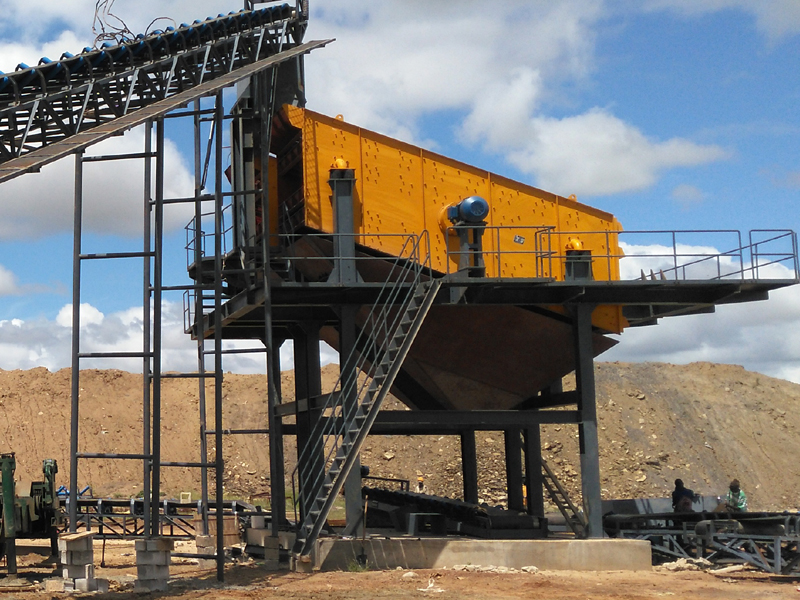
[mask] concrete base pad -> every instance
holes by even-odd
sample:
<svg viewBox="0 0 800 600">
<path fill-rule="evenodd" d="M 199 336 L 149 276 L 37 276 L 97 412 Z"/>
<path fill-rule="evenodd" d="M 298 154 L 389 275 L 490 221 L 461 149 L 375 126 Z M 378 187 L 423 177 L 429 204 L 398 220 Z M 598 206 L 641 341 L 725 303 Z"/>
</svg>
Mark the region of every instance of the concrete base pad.
<svg viewBox="0 0 800 600">
<path fill-rule="evenodd" d="M 366 554 L 369 567 L 379 569 L 393 569 L 399 566 L 408 569 L 442 568 L 457 565 L 493 565 L 519 569 L 525 566 L 534 566 L 543 570 L 577 570 L 592 571 L 615 570 L 649 570 L 651 566 L 651 546 L 648 541 L 612 539 L 582 540 L 486 540 L 439 538 L 395 538 L 388 539 L 346 540 L 322 539 L 318 541 L 314 567 L 323 570 L 346 570 L 358 561 L 358 555 Z"/>
</svg>

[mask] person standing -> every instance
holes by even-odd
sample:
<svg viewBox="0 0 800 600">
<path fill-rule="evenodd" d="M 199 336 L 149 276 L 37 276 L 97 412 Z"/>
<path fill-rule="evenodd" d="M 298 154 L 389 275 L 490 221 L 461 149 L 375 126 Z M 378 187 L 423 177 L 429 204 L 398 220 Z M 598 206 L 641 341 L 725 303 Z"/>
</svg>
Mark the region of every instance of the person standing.
<svg viewBox="0 0 800 600">
<path fill-rule="evenodd" d="M 675 488 L 672 494 L 672 506 L 674 512 L 693 512 L 692 505 L 695 494 L 691 489 L 685 487 L 683 481 L 680 479 L 675 479 Z"/>
<path fill-rule="evenodd" d="M 725 501 L 727 509 L 732 512 L 747 512 L 747 499 L 745 494 L 741 487 L 738 479 L 734 479 L 730 484 Z"/>
</svg>

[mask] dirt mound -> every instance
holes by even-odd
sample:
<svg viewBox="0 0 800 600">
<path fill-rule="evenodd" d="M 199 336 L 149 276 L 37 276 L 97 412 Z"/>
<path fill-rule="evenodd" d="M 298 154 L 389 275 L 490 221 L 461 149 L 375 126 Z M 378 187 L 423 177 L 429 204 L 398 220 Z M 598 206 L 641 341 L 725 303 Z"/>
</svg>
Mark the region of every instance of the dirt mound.
<svg viewBox="0 0 800 600">
<path fill-rule="evenodd" d="M 677 476 L 702 495 L 722 495 L 733 476 L 739 478 L 754 510 L 797 509 L 794 466 L 800 443 L 795 433 L 800 425 L 800 413 L 794 409 L 800 396 L 800 385 L 749 372 L 738 366 L 697 363 L 691 365 L 597 363 L 596 374 L 603 498 L 667 497 Z M 43 458 L 57 458 L 60 468 L 58 482 L 66 485 L 69 479 L 70 370 L 53 372 L 40 368 L 27 371 L 0 371 L 0 450 L 17 452 L 17 481 L 39 479 Z M 142 376 L 118 371 L 81 371 L 80 452 L 142 453 Z M 372 436 L 361 457 L 373 475 L 409 479 L 414 483 L 422 476 L 428 493 L 459 497 L 461 493 L 459 440 L 452 436 Z M 162 391 L 162 460 L 198 462 L 200 401 L 196 380 L 166 379 Z M 225 486 L 227 495 L 257 500 L 267 496 L 269 484 L 267 435 L 263 434 L 225 436 Z M 224 391 L 224 429 L 267 429 L 266 379 L 258 375 L 225 375 Z M 90 485 L 96 495 L 129 497 L 141 492 L 142 468 L 140 460 L 81 460 L 79 475 L 80 486 Z M 577 426 L 545 425 L 541 435 L 544 455 L 573 495 L 579 500 L 579 472 Z M 502 432 L 478 433 L 479 479 L 483 499 L 495 505 L 505 502 L 504 446 Z M 196 498 L 201 486 L 198 469 L 163 468 L 162 485 L 168 496 L 191 490 Z M 284 400 L 293 400 L 292 373 L 284 372 L 281 383 Z M 324 388 L 331 390 L 336 380 L 336 365 L 324 368 Z M 209 386 L 206 399 L 209 429 L 213 429 L 213 394 Z M 293 443 L 286 446 L 287 472 L 291 473 L 295 451 Z M 387 409 L 403 408 L 394 400 L 389 400 Z M 215 449 L 210 436 L 209 453 Z"/>
</svg>

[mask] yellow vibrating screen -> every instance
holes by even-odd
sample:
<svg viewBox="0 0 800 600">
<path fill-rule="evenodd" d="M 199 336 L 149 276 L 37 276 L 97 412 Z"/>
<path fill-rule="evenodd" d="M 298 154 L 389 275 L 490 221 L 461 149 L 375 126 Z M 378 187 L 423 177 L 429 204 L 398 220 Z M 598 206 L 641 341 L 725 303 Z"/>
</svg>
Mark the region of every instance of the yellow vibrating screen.
<svg viewBox="0 0 800 600">
<path fill-rule="evenodd" d="M 327 233 L 333 232 L 333 211 L 329 184 L 330 170 L 336 163 L 354 170 L 356 180 L 353 194 L 355 234 L 420 234 L 427 230 L 430 236 L 432 268 L 443 273 L 453 273 L 459 268 L 459 239 L 447 216 L 447 209 L 472 196 L 479 196 L 488 202 L 489 209 L 482 241 L 486 277 L 570 279 L 570 259 L 579 254 L 590 261 L 592 279 L 602 281 L 619 280 L 619 259 L 622 255 L 617 234 L 622 228 L 613 215 L 580 203 L 466 164 L 334 118 L 292 106 L 286 106 L 276 120 L 276 136 L 281 147 L 289 139 L 301 140 L 295 147 L 302 170 L 294 184 L 282 181 L 278 204 L 294 202 L 292 198 L 303 197 L 301 225 Z M 626 324 L 620 306 L 600 306 L 593 313 L 593 324 L 604 332 L 620 333 Z M 404 239 L 400 236 L 364 235 L 358 242 L 388 254 L 400 253 Z M 561 307 L 550 307 L 554 312 L 563 313 Z M 300 184 L 303 190 L 290 189 Z"/>
</svg>

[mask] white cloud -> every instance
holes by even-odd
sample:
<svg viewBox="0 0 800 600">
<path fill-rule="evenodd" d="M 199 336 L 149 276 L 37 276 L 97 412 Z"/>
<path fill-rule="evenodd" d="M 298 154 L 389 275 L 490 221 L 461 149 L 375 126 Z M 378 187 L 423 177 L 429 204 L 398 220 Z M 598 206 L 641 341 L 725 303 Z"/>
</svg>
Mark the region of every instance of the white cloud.
<svg viewBox="0 0 800 600">
<path fill-rule="evenodd" d="M 338 41 L 307 60 L 308 89 L 326 90 L 324 94 L 310 95 L 310 108 L 331 114 L 342 113 L 346 120 L 412 141 L 418 133 L 418 118 L 423 114 L 443 110 L 471 111 L 477 108 L 485 111 L 488 96 L 504 102 L 503 90 L 522 73 L 538 78 L 540 72 L 552 82 L 582 77 L 592 70 L 594 38 L 593 27 L 603 15 L 603 3 L 597 0 L 574 0 L 556 3 L 515 1 L 489 4 L 475 0 L 456 3 L 431 3 L 418 0 L 402 2 L 359 2 L 340 1 L 312 4 L 312 17 L 308 34 L 312 38 L 336 37 Z M 503 110 L 497 109 L 493 117 L 508 120 Z"/>
<path fill-rule="evenodd" d="M 739 10 L 750 13 L 755 17 L 757 29 L 773 41 L 800 32 L 800 4 L 795 0 L 647 0 L 644 6 L 648 10 L 672 10 L 690 16 L 726 10 Z"/>
<path fill-rule="evenodd" d="M 82 303 L 80 306 L 80 327 L 84 328 L 91 325 L 99 325 L 103 323 L 104 317 L 103 313 L 88 303 Z M 56 317 L 56 324 L 62 327 L 70 328 L 72 324 L 73 314 L 73 305 L 69 304 L 62 307 Z"/>
<path fill-rule="evenodd" d="M 723 159 L 728 154 L 722 148 L 712 145 L 700 145 L 682 138 L 673 138 L 663 142 L 647 138 L 641 131 L 603 109 L 595 108 L 583 114 L 561 119 L 534 117 L 531 122 L 532 135 L 521 148 L 515 149 L 508 154 L 508 159 L 522 171 L 535 175 L 539 186 L 559 194 L 604 195 L 644 189 L 653 185 L 664 171 L 676 167 L 690 167 Z"/>
<path fill-rule="evenodd" d="M 771 292 L 769 301 L 723 306 L 719 306 L 714 314 L 662 318 L 656 326 L 627 329 L 620 337 L 620 343 L 602 356 L 603 361 L 628 361 L 635 362 L 652 361 L 682 364 L 699 361 L 739 364 L 750 370 L 800 383 L 800 287 L 795 286 Z"/>
<path fill-rule="evenodd" d="M 42 319 L 24 321 L 17 319 L 0 321 L 0 369 L 30 369 L 41 365 L 54 371 L 71 365 L 71 333 L 72 305 L 68 304 L 61 309 L 54 320 Z M 81 352 L 141 352 L 143 345 L 142 307 L 134 307 L 106 315 L 91 304 L 81 303 Z M 162 371 L 193 372 L 197 369 L 197 345 L 188 334 L 184 333 L 183 309 L 180 303 L 164 302 L 162 312 Z M 223 355 L 223 370 L 228 373 L 265 373 L 265 353 L 255 353 Z M 141 373 L 142 358 L 103 358 L 82 360 L 82 368 L 112 368 Z M 282 369 L 293 367 L 293 345 L 288 341 L 280 348 Z M 258 341 L 225 340 L 224 349 L 264 348 Z M 338 354 L 324 343 L 321 352 L 322 365 L 338 361 Z M 213 369 L 213 357 L 206 358 L 206 370 Z"/>
<path fill-rule="evenodd" d="M 672 198 L 678 202 L 684 209 L 687 209 L 694 205 L 701 203 L 707 195 L 695 186 L 687 184 L 681 184 L 674 188 L 671 193 Z"/>
<path fill-rule="evenodd" d="M 5 296 L 22 293 L 15 274 L 4 267 L 0 264 L 0 296 Z"/>
<path fill-rule="evenodd" d="M 29 173 L 0 185 L 0 239 L 15 239 L 37 237 L 61 231 L 73 231 L 74 158 L 68 157 L 43 168 L 40 173 Z M 141 235 L 143 228 L 143 159 L 84 163 L 84 231 L 129 236 Z M 175 142 L 168 139 L 165 144 L 165 198 L 193 196 L 193 179 Z M 144 127 L 139 127 L 120 137 L 110 138 L 92 147 L 86 155 L 106 155 L 143 152 L 144 146 Z M 165 207 L 165 230 L 184 227 L 193 214 L 193 208 L 187 204 Z"/>
</svg>

